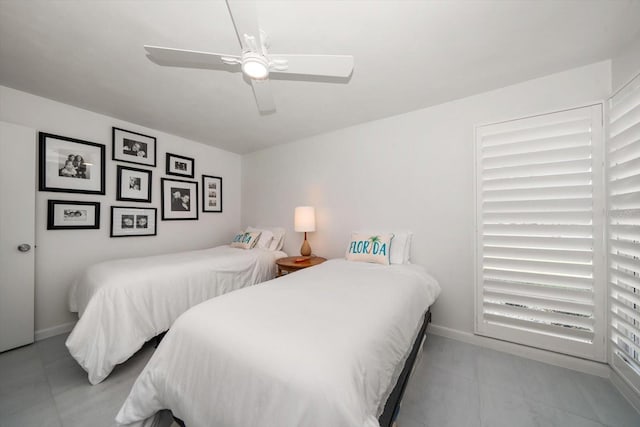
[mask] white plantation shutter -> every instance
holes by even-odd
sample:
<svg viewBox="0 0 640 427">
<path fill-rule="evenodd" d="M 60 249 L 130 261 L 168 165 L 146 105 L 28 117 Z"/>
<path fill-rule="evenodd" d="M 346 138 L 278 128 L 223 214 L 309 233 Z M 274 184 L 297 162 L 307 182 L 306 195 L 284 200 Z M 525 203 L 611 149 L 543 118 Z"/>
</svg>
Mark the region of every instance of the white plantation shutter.
<svg viewBox="0 0 640 427">
<path fill-rule="evenodd" d="M 636 78 L 610 99 L 610 116 L 609 137 L 607 149 L 608 153 L 609 253 L 609 269 L 611 317 L 612 364 L 640 391 L 640 76 Z"/>
<path fill-rule="evenodd" d="M 476 132 L 477 214 L 476 329 L 478 334 L 596 360 L 605 360 L 605 329 L 606 268 L 604 262 L 604 192 L 602 126 L 602 105 L 591 106 L 479 127 Z"/>
</svg>

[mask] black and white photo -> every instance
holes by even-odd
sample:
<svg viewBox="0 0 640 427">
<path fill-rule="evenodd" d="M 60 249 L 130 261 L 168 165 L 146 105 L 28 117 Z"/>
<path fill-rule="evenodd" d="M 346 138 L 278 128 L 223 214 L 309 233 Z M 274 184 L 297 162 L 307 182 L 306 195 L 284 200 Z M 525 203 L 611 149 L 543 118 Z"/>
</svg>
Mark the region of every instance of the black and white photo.
<svg viewBox="0 0 640 427">
<path fill-rule="evenodd" d="M 141 178 L 139 177 L 129 177 L 129 189 L 139 191 L 141 187 Z"/>
<path fill-rule="evenodd" d="M 169 175 L 179 176 L 191 178 L 194 178 L 195 160 L 192 158 L 187 157 L 171 153 L 166 153 L 166 174 Z"/>
<path fill-rule="evenodd" d="M 147 158 L 148 144 L 144 142 L 133 139 L 127 138 L 123 138 L 122 145 L 123 150 L 123 154 L 143 158 Z"/>
<path fill-rule="evenodd" d="M 104 180 L 105 174 L 105 146 L 97 143 L 40 132 L 39 137 L 39 154 L 40 172 L 39 191 L 45 191 L 96 194 L 105 194 Z"/>
<path fill-rule="evenodd" d="M 157 208 L 151 208 L 125 207 L 115 206 L 111 206 L 111 229 L 110 236 L 113 237 L 153 236 L 157 234 L 156 224 L 157 222 Z"/>
<path fill-rule="evenodd" d="M 48 200 L 47 219 L 47 230 L 74 229 L 98 229 L 100 218 L 100 202 L 73 201 L 57 200 Z"/>
<path fill-rule="evenodd" d="M 198 183 L 194 181 L 186 181 L 168 178 L 161 178 L 162 207 L 162 220 L 194 220 L 198 219 Z"/>
<path fill-rule="evenodd" d="M 203 197 L 202 203 L 203 207 L 203 212 L 222 212 L 222 178 L 220 177 L 206 175 L 202 175 Z"/>
<path fill-rule="evenodd" d="M 90 175 L 91 171 L 88 164 L 84 161 L 84 157 L 80 154 L 75 154 L 71 153 L 65 159 L 63 155 L 60 158 L 58 175 L 62 177 L 69 177 L 83 179 L 90 179 Z"/>
<path fill-rule="evenodd" d="M 117 168 L 117 189 L 116 200 L 121 201 L 145 202 L 150 203 L 152 190 L 152 170 L 141 169 L 118 165 Z"/>
<path fill-rule="evenodd" d="M 135 218 L 136 229 L 144 229 L 148 228 L 149 223 L 148 220 L 148 215 L 136 215 Z"/>
<path fill-rule="evenodd" d="M 88 214 L 86 209 L 63 209 L 63 219 L 65 222 L 72 221 L 77 221 L 79 222 L 86 221 Z"/>
<path fill-rule="evenodd" d="M 190 211 L 191 197 L 191 191 L 189 188 L 175 187 L 171 187 L 172 200 L 171 207 L 171 211 Z"/>
<path fill-rule="evenodd" d="M 135 221 L 134 215 L 122 215 L 121 220 L 121 226 L 124 230 L 125 229 L 129 228 L 130 229 L 134 228 L 134 219 Z"/>
<path fill-rule="evenodd" d="M 147 135 L 114 127 L 112 129 L 112 159 L 119 161 L 156 167 L 156 154 L 157 150 L 156 139 L 157 138 Z"/>
</svg>

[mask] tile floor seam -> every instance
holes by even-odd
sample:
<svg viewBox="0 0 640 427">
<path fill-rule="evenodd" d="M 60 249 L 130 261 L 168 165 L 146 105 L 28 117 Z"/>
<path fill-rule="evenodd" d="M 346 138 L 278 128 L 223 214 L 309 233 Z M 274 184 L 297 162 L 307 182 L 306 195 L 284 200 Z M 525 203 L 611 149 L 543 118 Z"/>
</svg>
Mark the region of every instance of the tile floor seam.
<svg viewBox="0 0 640 427">
<path fill-rule="evenodd" d="M 56 415 L 61 426 L 63 427 L 65 426 L 60 415 L 60 410 L 58 406 L 58 403 L 53 392 L 53 388 L 51 384 L 51 381 L 48 374 L 47 375 L 46 367 L 44 373 L 44 374 L 47 379 L 47 382 L 50 390 L 51 398 L 52 401 L 56 411 Z"/>
</svg>

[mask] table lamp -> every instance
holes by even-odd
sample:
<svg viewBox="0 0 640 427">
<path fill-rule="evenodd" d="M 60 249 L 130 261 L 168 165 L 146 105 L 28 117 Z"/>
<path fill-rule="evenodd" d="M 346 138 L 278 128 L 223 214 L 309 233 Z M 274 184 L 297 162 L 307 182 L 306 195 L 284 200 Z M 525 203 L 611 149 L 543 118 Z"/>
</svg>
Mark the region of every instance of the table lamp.
<svg viewBox="0 0 640 427">
<path fill-rule="evenodd" d="M 307 232 L 315 232 L 315 208 L 310 206 L 295 207 L 294 224 L 294 228 L 296 232 L 304 232 L 304 240 L 300 251 L 301 255 L 307 257 L 311 255 L 311 249 L 307 239 Z"/>
</svg>

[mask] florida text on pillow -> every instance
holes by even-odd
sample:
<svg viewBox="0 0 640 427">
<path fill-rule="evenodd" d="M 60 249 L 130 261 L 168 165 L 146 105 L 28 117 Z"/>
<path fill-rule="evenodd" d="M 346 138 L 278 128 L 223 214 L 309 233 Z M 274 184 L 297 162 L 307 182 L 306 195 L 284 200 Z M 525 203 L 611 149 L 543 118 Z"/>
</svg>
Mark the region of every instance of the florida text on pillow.
<svg viewBox="0 0 640 427">
<path fill-rule="evenodd" d="M 393 234 L 369 234 L 353 233 L 346 254 L 346 259 L 350 261 L 357 261 L 377 263 L 387 265 L 389 264 L 389 255 Z"/>
</svg>

